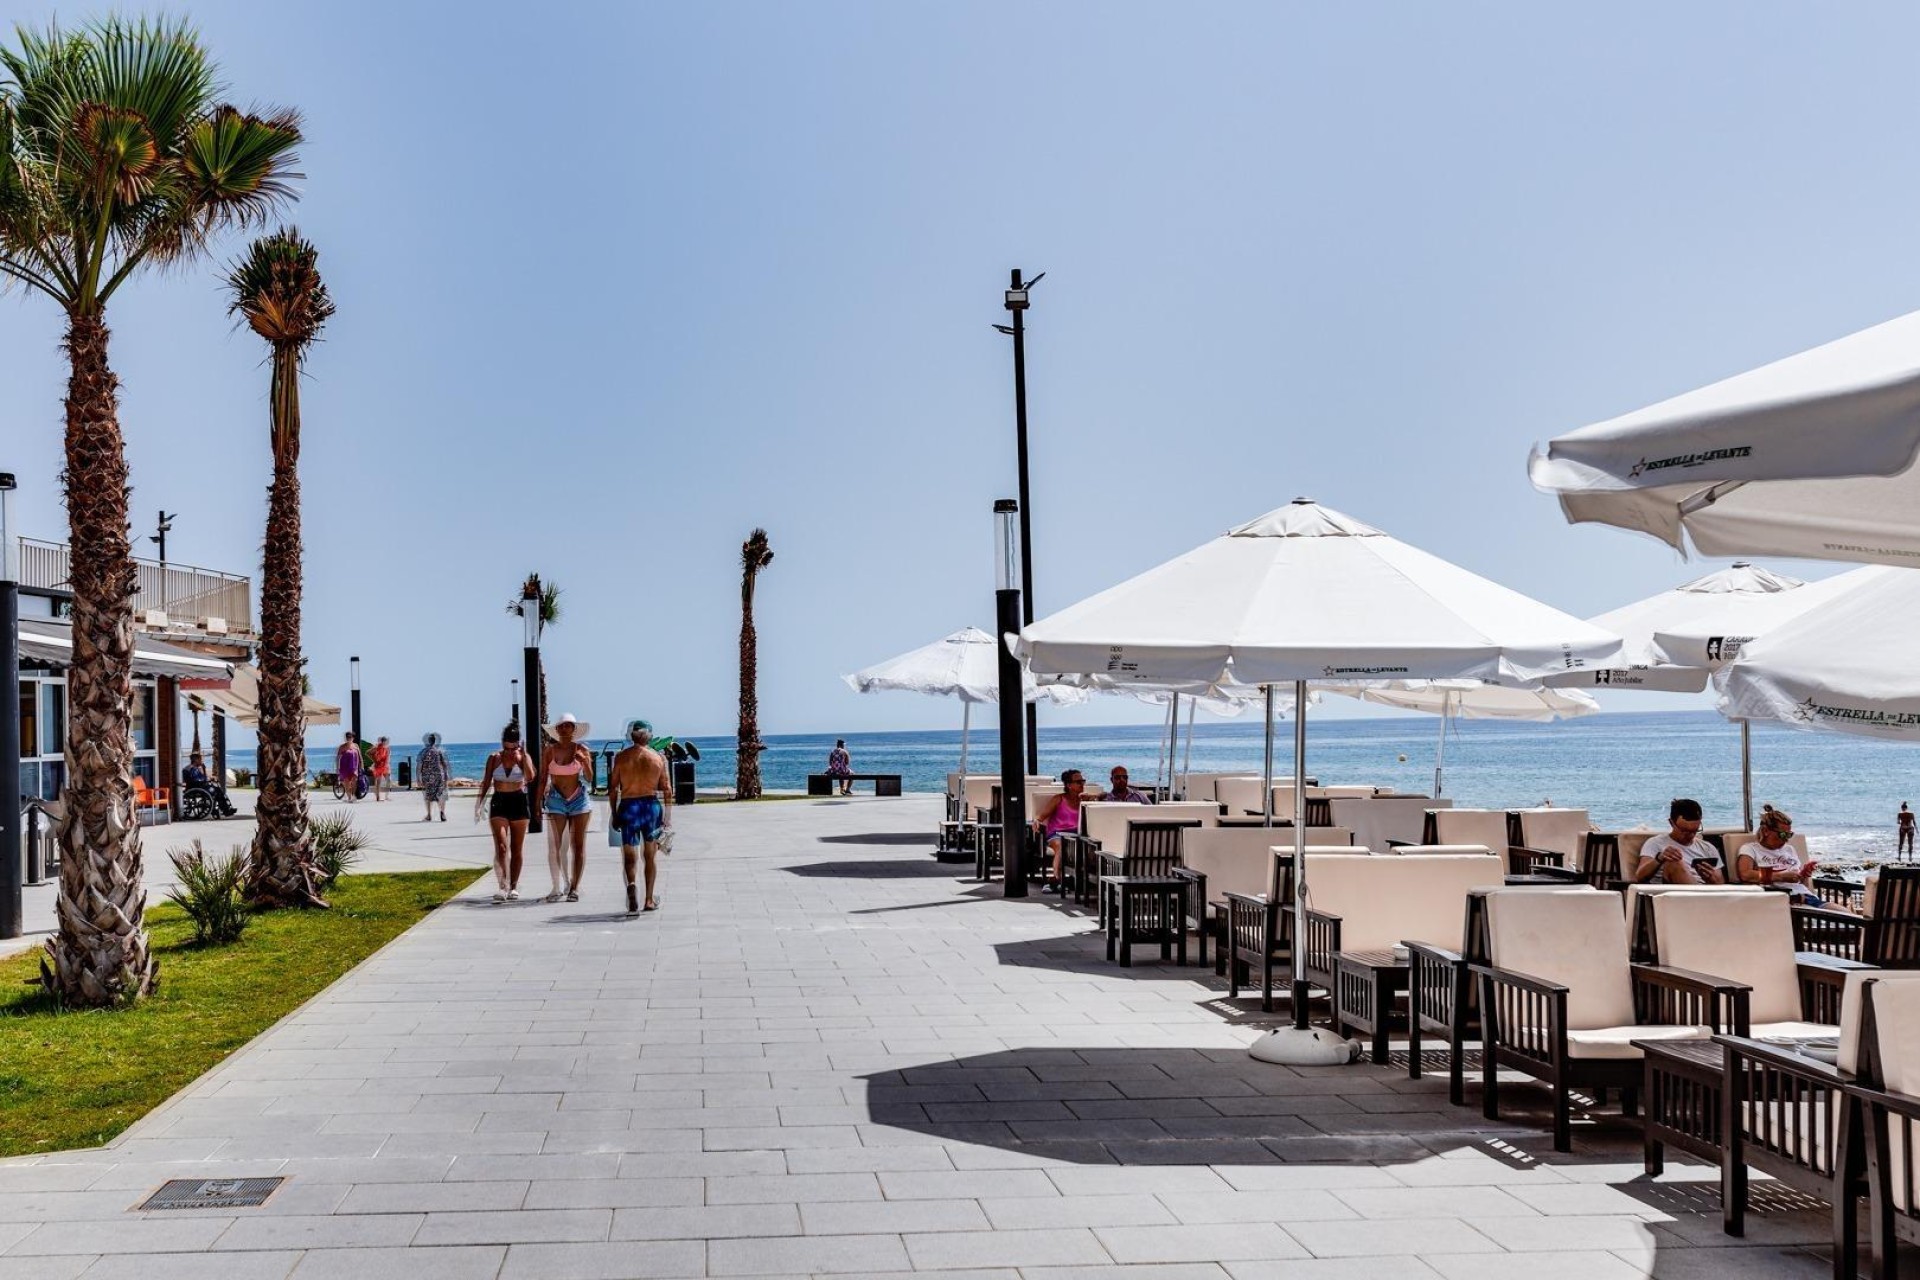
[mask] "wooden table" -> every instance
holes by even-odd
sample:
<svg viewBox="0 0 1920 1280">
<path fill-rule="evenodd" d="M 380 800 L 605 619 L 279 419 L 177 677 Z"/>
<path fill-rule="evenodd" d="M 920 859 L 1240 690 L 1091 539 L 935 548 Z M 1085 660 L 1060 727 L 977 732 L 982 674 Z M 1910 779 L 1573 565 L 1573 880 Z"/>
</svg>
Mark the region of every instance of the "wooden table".
<svg viewBox="0 0 1920 1280">
<path fill-rule="evenodd" d="M 1383 1065 L 1388 1062 L 1389 1048 L 1388 1037 L 1393 1018 L 1395 996 L 1408 989 L 1411 960 L 1388 949 L 1338 952 L 1334 955 L 1334 989 L 1332 997 L 1336 1030 L 1344 1034 L 1347 1028 L 1372 1037 L 1371 1055 L 1373 1063 Z"/>
<path fill-rule="evenodd" d="M 1117 948 L 1120 967 L 1131 967 L 1131 949 L 1135 942 L 1159 941 L 1162 961 L 1170 959 L 1176 945 L 1179 965 L 1187 964 L 1186 921 L 1186 898 L 1192 884 L 1185 879 L 1169 877 L 1120 876 L 1102 878 L 1102 893 L 1108 904 L 1106 925 L 1107 959 L 1114 960 Z"/>
<path fill-rule="evenodd" d="M 1663 1173 L 1665 1148 L 1669 1145 L 1717 1165 L 1723 1163 L 1722 1095 L 1725 1060 L 1724 1048 L 1713 1040 L 1634 1040 L 1643 1053 L 1645 1078 L 1642 1103 L 1645 1169 L 1651 1177 Z M 1744 1181 L 1744 1165 L 1734 1176 Z M 1723 1196 L 1732 1188 L 1722 1185 Z M 1723 1184 L 1729 1175 L 1723 1169 Z"/>
</svg>

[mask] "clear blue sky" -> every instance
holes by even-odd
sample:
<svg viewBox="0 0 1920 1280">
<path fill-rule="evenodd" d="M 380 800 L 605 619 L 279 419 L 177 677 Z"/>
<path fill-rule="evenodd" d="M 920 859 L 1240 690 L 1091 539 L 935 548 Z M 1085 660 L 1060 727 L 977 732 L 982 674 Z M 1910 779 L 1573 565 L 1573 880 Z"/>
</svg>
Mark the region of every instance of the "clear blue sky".
<svg viewBox="0 0 1920 1280">
<path fill-rule="evenodd" d="M 296 223 L 317 242 L 339 309 L 304 390 L 308 646 L 317 693 L 344 701 L 348 654 L 363 655 L 369 731 L 478 738 L 497 730 L 519 662 L 519 626 L 501 608 L 530 568 L 564 584 L 568 617 L 548 638 L 554 703 L 606 726 L 642 712 L 668 733 L 727 733 L 734 724 L 739 542 L 764 524 L 778 553 L 759 594 L 762 726 L 768 733 L 949 725 L 957 709 L 928 699 L 854 696 L 837 675 L 991 616 L 991 501 L 1014 491 L 1009 346 L 992 330 L 1009 266 L 1043 271 L 1029 336 L 1038 604 L 1058 609 L 1303 492 L 1571 612 L 1592 614 L 1705 572 L 1649 540 L 1568 525 L 1523 476 L 1529 443 L 1898 314 L 1920 302 L 1920 166 L 1913 161 L 1913 63 L 1920 13 L 1906 6 L 1765 4 L 1265 6 L 778 4 L 259 4 L 192 6 L 238 100 L 298 105 L 310 131 Z M 255 572 L 268 470 L 263 349 L 231 324 L 216 286 L 220 260 L 140 282 L 110 314 L 141 535 L 158 507 L 178 511 L 173 559 Z M 41 298 L 0 296 L 0 423 L 26 532 L 64 536 L 57 487 L 63 380 L 57 313 Z M 1152 709 L 1107 700 L 1075 720 L 1152 719 Z M 32 0 L 15 19 L 88 16 Z"/>
</svg>

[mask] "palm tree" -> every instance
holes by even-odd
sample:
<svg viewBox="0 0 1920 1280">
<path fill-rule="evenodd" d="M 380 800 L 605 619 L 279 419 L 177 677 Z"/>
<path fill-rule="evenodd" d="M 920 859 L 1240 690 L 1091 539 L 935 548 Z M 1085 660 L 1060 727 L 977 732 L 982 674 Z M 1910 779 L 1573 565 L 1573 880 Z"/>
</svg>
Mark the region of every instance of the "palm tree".
<svg viewBox="0 0 1920 1280">
<path fill-rule="evenodd" d="M 260 612 L 257 830 L 248 872 L 247 897 L 262 905 L 325 906 L 314 872 L 308 822 L 301 625 L 302 593 L 301 493 L 298 466 L 301 438 L 299 379 L 305 353 L 335 310 L 317 267 L 317 250 L 289 227 L 257 240 L 229 273 L 230 308 L 270 345 L 270 398 L 273 471 L 264 543 Z"/>
<path fill-rule="evenodd" d="M 509 601 L 506 612 L 524 616 L 523 604 L 530 589 L 537 593 L 539 601 L 538 611 L 540 632 L 561 620 L 563 590 L 559 585 L 536 574 L 530 574 L 523 585 L 522 594 Z M 546 675 L 543 651 L 538 658 L 539 704 L 543 715 L 550 713 L 551 705 L 548 700 Z"/>
<path fill-rule="evenodd" d="M 742 623 L 740 637 L 740 703 L 738 731 L 736 797 L 741 800 L 756 799 L 763 792 L 758 758 L 766 745 L 759 739 L 757 701 L 757 636 L 753 620 L 753 599 L 757 575 L 774 559 L 766 530 L 755 528 L 742 547 Z"/>
<path fill-rule="evenodd" d="M 134 1001 L 151 990 L 157 974 L 145 934 L 141 849 L 132 797 L 132 600 L 135 578 L 128 523 L 129 473 L 117 413 L 117 383 L 108 360 L 107 301 L 144 266 L 190 261 L 223 228 L 257 222 L 291 195 L 289 165 L 302 135 L 292 111 L 258 115 L 216 102 L 216 71 L 195 30 L 180 21 L 108 18 L 75 32 L 17 30 L 17 47 L 0 49 L 0 274 L 52 299 L 66 315 L 65 482 L 69 517 L 75 658 L 68 671 L 67 768 L 57 931 L 42 962 L 42 979 L 59 999 L 72 1005 L 101 1006 Z"/>
</svg>

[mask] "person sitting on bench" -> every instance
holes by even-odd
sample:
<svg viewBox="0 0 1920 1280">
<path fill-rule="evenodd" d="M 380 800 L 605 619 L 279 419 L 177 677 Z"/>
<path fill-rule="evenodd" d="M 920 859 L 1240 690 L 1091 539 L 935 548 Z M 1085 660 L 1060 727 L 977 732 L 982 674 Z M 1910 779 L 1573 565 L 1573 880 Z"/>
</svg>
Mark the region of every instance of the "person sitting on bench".
<svg viewBox="0 0 1920 1280">
<path fill-rule="evenodd" d="M 829 777 L 838 780 L 840 796 L 851 796 L 852 771 L 852 762 L 843 737 L 836 740 L 835 747 L 830 751 L 826 772 Z"/>
<path fill-rule="evenodd" d="M 1670 833 L 1647 840 L 1641 851 L 1641 859 L 1633 875 L 1634 882 L 1657 880 L 1672 884 L 1722 884 L 1726 882 L 1718 866 L 1718 854 L 1714 847 L 1700 836 L 1704 811 L 1694 799 L 1679 798 L 1670 805 Z"/>
</svg>

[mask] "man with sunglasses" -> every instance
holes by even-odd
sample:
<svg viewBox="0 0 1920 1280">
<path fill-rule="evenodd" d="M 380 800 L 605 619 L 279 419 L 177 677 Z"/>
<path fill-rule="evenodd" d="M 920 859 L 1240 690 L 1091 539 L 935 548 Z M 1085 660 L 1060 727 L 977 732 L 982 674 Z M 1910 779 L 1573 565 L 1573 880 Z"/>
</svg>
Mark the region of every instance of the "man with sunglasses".
<svg viewBox="0 0 1920 1280">
<path fill-rule="evenodd" d="M 1130 786 L 1128 769 L 1124 766 L 1115 766 L 1110 773 L 1110 787 L 1101 798 L 1108 802 L 1147 804 L 1155 803 L 1151 796 Z"/>
<path fill-rule="evenodd" d="M 1725 878 L 1717 865 L 1719 856 L 1715 847 L 1700 836 L 1704 812 L 1696 800 L 1681 798 L 1673 801 L 1670 807 L 1670 832 L 1647 841 L 1641 851 L 1641 858 L 1632 878 L 1641 883 L 1656 880 L 1674 884 L 1724 884 Z"/>
</svg>

